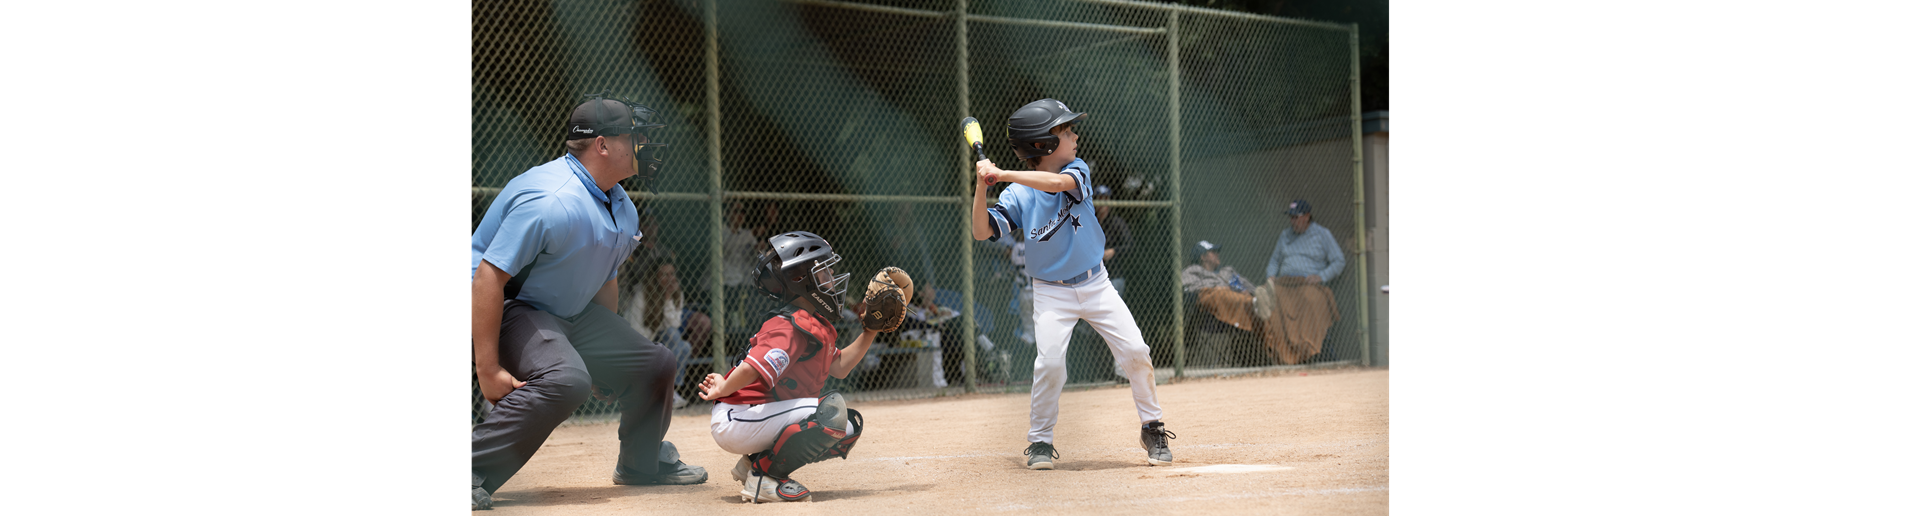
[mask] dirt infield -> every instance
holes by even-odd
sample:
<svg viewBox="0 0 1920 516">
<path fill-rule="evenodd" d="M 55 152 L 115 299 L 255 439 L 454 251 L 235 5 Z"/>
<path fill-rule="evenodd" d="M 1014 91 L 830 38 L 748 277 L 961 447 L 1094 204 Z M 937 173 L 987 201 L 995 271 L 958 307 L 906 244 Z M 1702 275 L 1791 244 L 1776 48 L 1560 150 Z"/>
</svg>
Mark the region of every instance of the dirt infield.
<svg viewBox="0 0 1920 516">
<path fill-rule="evenodd" d="M 597 514 L 733 512 L 851 514 L 904 512 L 915 515 L 1044 511 L 1048 514 L 1245 513 L 1284 514 L 1385 514 L 1388 510 L 1388 371 L 1348 369 L 1225 379 L 1197 379 L 1158 386 L 1175 460 L 1173 467 L 1149 467 L 1138 443 L 1138 423 L 1126 385 L 1065 393 L 1055 440 L 1061 454 L 1054 471 L 1031 471 L 1023 466 L 1028 407 L 1027 394 L 997 394 L 926 400 L 851 403 L 867 420 L 865 435 L 848 460 L 832 460 L 807 466 L 793 476 L 815 492 L 811 502 L 747 506 L 727 472 L 738 458 L 718 449 L 709 435 L 707 416 L 676 416 L 669 434 L 689 463 L 706 467 L 711 479 L 695 486 L 615 486 L 609 481 L 617 448 L 612 424 L 570 426 L 559 428 L 527 466 L 496 493 L 494 514 Z"/>
</svg>

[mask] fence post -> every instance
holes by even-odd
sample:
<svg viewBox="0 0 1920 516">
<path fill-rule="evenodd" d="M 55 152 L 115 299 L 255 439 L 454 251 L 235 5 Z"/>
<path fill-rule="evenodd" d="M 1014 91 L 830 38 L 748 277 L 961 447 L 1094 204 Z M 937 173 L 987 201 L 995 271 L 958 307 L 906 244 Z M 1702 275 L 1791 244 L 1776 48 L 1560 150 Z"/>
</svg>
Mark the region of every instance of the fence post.
<svg viewBox="0 0 1920 516">
<path fill-rule="evenodd" d="M 1353 145 L 1353 206 L 1356 249 L 1355 253 L 1357 301 L 1359 316 L 1358 320 L 1361 346 L 1361 365 L 1371 366 L 1370 316 L 1368 312 L 1369 288 L 1369 273 L 1367 265 L 1367 237 L 1365 221 L 1365 193 L 1362 133 L 1360 69 L 1358 54 L 1358 25 L 1349 23 L 1350 38 L 1351 130 Z"/>
<path fill-rule="evenodd" d="M 726 373 L 727 324 L 726 313 L 728 309 L 723 276 L 725 227 L 720 130 L 720 109 L 717 25 L 717 0 L 705 0 L 706 27 L 705 36 L 708 151 L 710 163 L 710 246 L 710 294 L 713 302 L 708 311 L 711 322 L 709 344 L 713 357 L 711 371 L 722 374 Z"/>
<path fill-rule="evenodd" d="M 1169 181 L 1171 201 L 1169 225 L 1172 256 L 1171 268 L 1173 282 L 1171 292 L 1173 324 L 1174 360 L 1174 377 L 1184 377 L 1186 350 L 1184 336 L 1184 322 L 1183 291 L 1180 287 L 1180 275 L 1183 252 L 1181 229 L 1182 194 L 1181 167 L 1180 68 L 1178 34 L 1178 11 L 1168 12 L 1167 38 L 1169 62 L 1169 148 L 1170 154 Z"/>
<path fill-rule="evenodd" d="M 972 166 L 964 166 L 965 177 L 960 193 L 964 214 L 961 235 L 963 239 L 961 244 L 963 276 L 963 319 L 962 342 L 965 391 L 971 393 L 977 390 L 976 376 L 977 360 L 975 346 L 976 336 L 974 244 L 971 225 L 971 190 L 974 186 Z M 967 24 L 967 0 L 957 0 L 955 13 L 957 85 L 959 116 L 953 119 L 955 124 L 968 115 L 970 107 Z M 972 165 L 966 147 L 959 145 L 951 145 L 958 153 L 963 164 Z M 936 370 L 935 374 L 944 374 Z"/>
</svg>

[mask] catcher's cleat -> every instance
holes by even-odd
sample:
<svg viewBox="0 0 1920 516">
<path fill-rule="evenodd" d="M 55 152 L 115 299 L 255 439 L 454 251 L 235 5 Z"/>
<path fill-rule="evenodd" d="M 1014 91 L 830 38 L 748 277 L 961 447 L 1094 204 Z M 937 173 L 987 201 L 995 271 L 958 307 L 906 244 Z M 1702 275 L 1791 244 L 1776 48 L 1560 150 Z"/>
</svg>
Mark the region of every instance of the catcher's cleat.
<svg viewBox="0 0 1920 516">
<path fill-rule="evenodd" d="M 731 471 L 731 476 L 735 481 L 744 483 L 752 476 L 749 456 L 743 455 L 736 464 Z"/>
<path fill-rule="evenodd" d="M 743 484 L 742 495 L 744 499 L 750 503 L 767 503 L 805 501 L 810 500 L 811 492 L 805 486 L 791 479 L 779 479 L 754 472 Z"/>
<path fill-rule="evenodd" d="M 1034 442 L 1023 452 L 1028 456 L 1027 467 L 1036 470 L 1053 470 L 1053 460 L 1058 458 L 1058 453 L 1050 443 L 1042 442 Z"/>
<path fill-rule="evenodd" d="M 1148 463 L 1153 466 L 1167 466 L 1172 464 L 1172 455 L 1167 444 L 1167 438 L 1178 438 L 1174 434 L 1165 430 L 1163 422 L 1155 421 L 1144 425 L 1141 429 L 1141 443 L 1148 455 Z"/>
</svg>

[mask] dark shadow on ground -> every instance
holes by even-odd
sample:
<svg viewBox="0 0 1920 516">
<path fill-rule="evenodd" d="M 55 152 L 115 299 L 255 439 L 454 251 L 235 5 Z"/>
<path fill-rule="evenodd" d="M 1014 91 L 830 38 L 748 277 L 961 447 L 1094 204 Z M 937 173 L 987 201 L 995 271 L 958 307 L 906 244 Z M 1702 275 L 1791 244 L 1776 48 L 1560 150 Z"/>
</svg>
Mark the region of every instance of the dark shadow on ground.
<svg viewBox="0 0 1920 516">
<path fill-rule="evenodd" d="M 690 491 L 712 489 L 711 482 L 710 483 L 678 486 L 627 486 L 613 485 L 582 487 L 545 488 L 534 490 L 501 491 L 492 494 L 495 507 L 529 506 L 584 505 L 605 503 L 612 498 L 624 497 L 657 493 L 664 494 L 678 494 Z"/>
</svg>

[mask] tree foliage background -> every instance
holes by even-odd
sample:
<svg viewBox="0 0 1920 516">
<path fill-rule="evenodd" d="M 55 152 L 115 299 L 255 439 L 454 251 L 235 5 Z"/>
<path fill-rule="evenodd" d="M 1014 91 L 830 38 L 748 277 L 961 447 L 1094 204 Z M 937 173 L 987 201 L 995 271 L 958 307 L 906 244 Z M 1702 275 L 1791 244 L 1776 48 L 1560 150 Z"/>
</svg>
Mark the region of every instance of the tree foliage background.
<svg viewBox="0 0 1920 516">
<path fill-rule="evenodd" d="M 1161 0 L 1161 2 L 1335 23 L 1357 23 L 1359 27 L 1359 47 L 1362 89 L 1362 111 L 1388 110 L 1388 2 L 1384 0 Z"/>
</svg>

